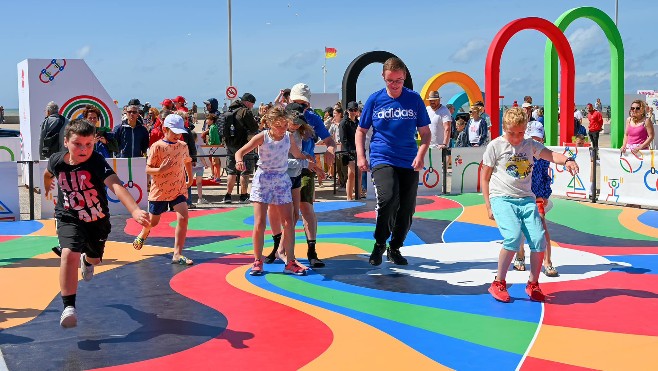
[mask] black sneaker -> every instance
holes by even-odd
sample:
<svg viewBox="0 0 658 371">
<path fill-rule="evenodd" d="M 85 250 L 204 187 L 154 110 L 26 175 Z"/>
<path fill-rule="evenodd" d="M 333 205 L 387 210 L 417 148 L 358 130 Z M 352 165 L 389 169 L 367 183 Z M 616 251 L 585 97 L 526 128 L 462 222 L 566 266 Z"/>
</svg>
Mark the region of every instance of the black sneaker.
<svg viewBox="0 0 658 371">
<path fill-rule="evenodd" d="M 62 248 L 59 246 L 55 246 L 50 249 L 58 256 L 61 257 L 62 252 Z"/>
<path fill-rule="evenodd" d="M 241 204 L 242 203 L 249 203 L 249 194 L 241 194 L 239 199 L 240 199 Z"/>
<path fill-rule="evenodd" d="M 275 256 L 276 249 L 273 249 L 271 253 L 263 258 L 263 262 L 266 264 L 272 264 L 276 259 L 276 254 Z"/>
<path fill-rule="evenodd" d="M 318 268 L 325 267 L 325 263 L 320 259 L 318 258 L 317 254 L 318 253 L 314 251 L 312 252 L 308 252 L 307 256 L 309 263 L 312 268 Z"/>
<path fill-rule="evenodd" d="M 383 254 L 386 250 L 386 245 L 384 244 L 380 245 L 376 243 L 375 244 L 372 253 L 369 259 L 369 263 L 374 266 L 379 266 L 382 262 L 382 258 Z"/>
<path fill-rule="evenodd" d="M 232 203 L 232 198 L 231 194 L 226 194 L 224 197 L 223 203 L 227 204 Z"/>
<path fill-rule="evenodd" d="M 387 250 L 387 261 L 392 262 L 397 265 L 407 265 L 408 263 L 407 259 L 402 256 L 400 252 L 399 248 L 395 248 L 389 247 Z"/>
</svg>

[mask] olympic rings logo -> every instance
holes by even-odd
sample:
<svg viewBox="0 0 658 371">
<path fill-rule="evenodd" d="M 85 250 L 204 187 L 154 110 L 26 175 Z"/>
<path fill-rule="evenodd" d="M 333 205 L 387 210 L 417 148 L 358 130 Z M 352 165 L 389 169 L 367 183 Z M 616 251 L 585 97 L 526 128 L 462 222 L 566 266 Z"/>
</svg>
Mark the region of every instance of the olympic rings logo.
<svg viewBox="0 0 658 371">
<path fill-rule="evenodd" d="M 634 169 L 631 163 L 626 157 L 622 156 L 620 158 L 620 165 L 622 169 L 623 170 L 628 173 L 634 173 L 639 172 L 643 165 L 643 157 L 642 153 L 639 151 L 636 153 L 631 152 L 632 156 L 636 158 L 636 159 L 640 161 L 638 167 Z"/>
</svg>

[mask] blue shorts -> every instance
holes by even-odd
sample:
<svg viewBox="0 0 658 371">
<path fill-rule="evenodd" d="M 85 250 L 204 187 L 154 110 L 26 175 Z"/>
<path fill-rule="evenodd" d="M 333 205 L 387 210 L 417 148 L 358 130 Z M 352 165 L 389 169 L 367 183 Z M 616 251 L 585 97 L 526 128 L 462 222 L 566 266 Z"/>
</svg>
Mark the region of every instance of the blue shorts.
<svg viewBox="0 0 658 371">
<path fill-rule="evenodd" d="M 149 213 L 153 215 L 160 215 L 168 210 L 173 208 L 177 204 L 186 202 L 187 199 L 185 195 L 180 195 L 171 201 L 149 201 Z"/>
<path fill-rule="evenodd" d="M 541 252 L 546 249 L 545 232 L 534 197 L 517 198 L 509 197 L 494 197 L 490 199 L 492 211 L 500 232 L 503 237 L 503 248 L 512 251 L 518 251 L 522 242 L 522 237 L 524 234 L 532 252 Z"/>
</svg>

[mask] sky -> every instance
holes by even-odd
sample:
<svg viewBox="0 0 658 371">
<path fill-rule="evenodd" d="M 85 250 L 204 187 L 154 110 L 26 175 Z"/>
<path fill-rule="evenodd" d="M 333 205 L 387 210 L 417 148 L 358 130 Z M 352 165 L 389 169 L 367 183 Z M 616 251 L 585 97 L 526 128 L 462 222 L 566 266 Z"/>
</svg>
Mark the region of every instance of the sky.
<svg viewBox="0 0 658 371">
<path fill-rule="evenodd" d="M 395 54 L 407 64 L 417 92 L 435 74 L 447 71 L 459 71 L 471 76 L 484 90 L 484 72 L 487 50 L 497 32 L 510 21 L 526 17 L 541 17 L 553 22 L 564 12 L 574 7 L 595 6 L 615 18 L 615 0 L 495 0 L 450 1 L 446 0 L 370 1 L 336 0 L 324 2 L 312 0 L 233 0 L 231 4 L 233 73 L 233 84 L 240 94 L 250 92 L 261 102 L 273 101 L 279 90 L 301 82 L 307 83 L 315 94 L 323 92 L 324 47 L 337 48 L 337 57 L 326 61 L 326 93 L 340 93 L 345 69 L 356 57 L 369 51 L 384 50 Z M 228 54 L 228 1 L 217 0 L 191 1 L 88 1 L 71 0 L 45 6 L 43 0 L 3 1 L 0 64 L 0 104 L 9 109 L 18 107 L 16 63 L 29 58 L 83 58 L 111 96 L 122 104 L 135 97 L 156 105 L 164 99 L 182 95 L 191 103 L 214 97 L 223 102 L 229 81 Z M 658 0 L 620 0 L 617 22 L 625 48 L 625 93 L 634 93 L 639 89 L 658 89 L 658 45 L 655 36 Z M 580 19 L 571 24 L 565 33 L 571 44 L 576 62 L 576 104 L 584 104 L 600 98 L 605 106 L 610 102 L 610 60 L 608 43 L 602 30 L 592 20 Z M 538 31 L 524 30 L 513 37 L 504 49 L 501 64 L 501 94 L 505 105 L 531 94 L 535 104 L 543 104 L 543 59 L 546 37 Z M 364 101 L 373 92 L 384 87 L 379 63 L 363 69 L 357 84 L 357 99 Z M 439 89 L 444 99 L 462 92 L 460 86 L 450 83 Z"/>
</svg>

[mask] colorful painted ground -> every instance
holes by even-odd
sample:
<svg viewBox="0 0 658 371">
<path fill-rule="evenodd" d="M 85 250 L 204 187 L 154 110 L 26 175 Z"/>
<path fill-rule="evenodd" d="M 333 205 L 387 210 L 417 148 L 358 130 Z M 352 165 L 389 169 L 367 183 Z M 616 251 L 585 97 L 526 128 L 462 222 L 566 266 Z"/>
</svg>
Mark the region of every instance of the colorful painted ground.
<svg viewBox="0 0 658 371">
<path fill-rule="evenodd" d="M 281 262 L 265 266 L 267 274 L 256 278 L 248 275 L 251 247 L 252 207 L 243 207 L 191 212 L 186 254 L 197 262 L 189 268 L 170 264 L 175 219 L 166 214 L 141 251 L 135 251 L 130 243 L 139 229 L 134 221 L 115 216 L 103 266 L 98 267 L 93 281 L 80 283 L 77 299 L 78 328 L 63 330 L 58 323 L 62 306 L 58 291 L 58 259 L 49 249 L 56 244 L 54 221 L 0 223 L 0 349 L 8 370 L 113 369 L 147 370 L 320 369 L 400 370 L 411 369 L 506 370 L 565 369 L 655 369 L 658 359 L 658 212 L 555 199 L 548 217 L 553 244 L 553 261 L 561 275 L 556 278 L 541 277 L 542 288 L 549 297 L 545 304 L 529 301 L 523 290 L 528 273 L 512 271 L 508 277 L 513 303 L 505 304 L 494 301 L 486 291 L 494 277 L 500 237 L 493 221 L 487 219 L 481 194 L 442 197 L 419 197 L 416 215 L 403 252 L 411 264 L 399 267 L 386 262 L 376 269 L 367 263 L 374 225 L 374 201 L 316 203 L 319 221 L 318 252 L 328 265 L 302 277 L 284 275 Z M 297 254 L 304 258 L 306 249 L 302 228 L 297 226 Z"/>
</svg>

